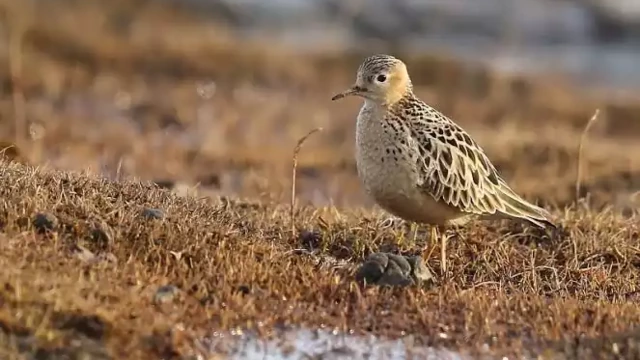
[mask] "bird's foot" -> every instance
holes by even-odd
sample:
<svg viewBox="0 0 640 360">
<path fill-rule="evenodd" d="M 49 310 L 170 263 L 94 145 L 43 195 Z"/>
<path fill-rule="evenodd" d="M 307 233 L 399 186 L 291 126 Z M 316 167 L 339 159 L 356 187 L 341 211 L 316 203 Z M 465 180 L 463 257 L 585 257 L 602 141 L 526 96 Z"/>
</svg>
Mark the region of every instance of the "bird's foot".
<svg viewBox="0 0 640 360">
<path fill-rule="evenodd" d="M 379 222 L 378 226 L 383 229 L 396 228 L 397 228 L 404 225 L 405 221 L 402 219 L 395 217 L 389 217 Z"/>
</svg>

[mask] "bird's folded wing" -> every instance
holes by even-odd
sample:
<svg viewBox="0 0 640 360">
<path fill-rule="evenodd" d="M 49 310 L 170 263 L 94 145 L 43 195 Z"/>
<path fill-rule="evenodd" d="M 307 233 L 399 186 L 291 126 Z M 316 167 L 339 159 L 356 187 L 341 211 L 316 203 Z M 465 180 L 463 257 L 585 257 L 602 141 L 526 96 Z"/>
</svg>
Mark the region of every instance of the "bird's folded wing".
<svg viewBox="0 0 640 360">
<path fill-rule="evenodd" d="M 497 211 L 502 211 L 504 206 L 499 195 L 501 187 L 506 185 L 499 175 L 482 150 L 466 133 L 453 123 L 439 125 L 433 124 L 437 128 L 427 133 L 417 134 L 412 134 L 413 144 L 423 156 L 419 157 L 417 166 L 423 182 L 418 186 L 435 199 L 457 208 L 463 212 L 477 214 L 493 214 Z M 445 129 L 437 129 L 438 125 Z"/>
</svg>

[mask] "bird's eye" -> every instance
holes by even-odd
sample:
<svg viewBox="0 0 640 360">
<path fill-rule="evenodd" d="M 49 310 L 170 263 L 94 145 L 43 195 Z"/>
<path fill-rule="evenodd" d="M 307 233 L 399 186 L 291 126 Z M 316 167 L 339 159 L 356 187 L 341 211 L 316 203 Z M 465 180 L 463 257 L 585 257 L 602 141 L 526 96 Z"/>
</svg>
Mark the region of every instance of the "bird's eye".
<svg viewBox="0 0 640 360">
<path fill-rule="evenodd" d="M 376 79 L 379 82 L 385 82 L 387 78 L 386 76 L 387 75 L 381 74 L 377 76 Z"/>
</svg>

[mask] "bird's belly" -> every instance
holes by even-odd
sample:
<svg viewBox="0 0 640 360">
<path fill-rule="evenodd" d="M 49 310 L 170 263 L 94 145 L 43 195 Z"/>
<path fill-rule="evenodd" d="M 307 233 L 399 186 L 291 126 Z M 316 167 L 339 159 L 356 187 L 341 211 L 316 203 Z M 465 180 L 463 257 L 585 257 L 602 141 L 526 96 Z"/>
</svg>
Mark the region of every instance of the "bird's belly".
<svg viewBox="0 0 640 360">
<path fill-rule="evenodd" d="M 421 192 L 412 194 L 402 193 L 383 194 L 379 193 L 371 194 L 372 196 L 381 207 L 390 213 L 403 219 L 410 221 L 435 225 L 445 225 L 458 218 L 462 215 L 445 204 L 439 203 L 427 194 Z"/>
<path fill-rule="evenodd" d="M 438 202 L 425 192 L 421 191 L 418 186 L 419 180 L 415 170 L 407 164 L 393 161 L 388 158 L 382 160 L 385 156 L 381 154 L 376 158 L 372 153 L 357 157 L 357 163 L 358 173 L 366 192 L 384 209 L 394 215 L 409 221 L 439 225 L 443 225 L 461 215 L 451 207 Z"/>
<path fill-rule="evenodd" d="M 382 156 L 377 159 L 371 159 L 371 156 L 363 156 L 357 160 L 358 174 L 362 182 L 367 193 L 375 199 L 381 199 L 402 198 L 409 197 L 414 190 L 417 180 L 411 171 L 405 167 L 392 161 L 386 160 Z"/>
</svg>

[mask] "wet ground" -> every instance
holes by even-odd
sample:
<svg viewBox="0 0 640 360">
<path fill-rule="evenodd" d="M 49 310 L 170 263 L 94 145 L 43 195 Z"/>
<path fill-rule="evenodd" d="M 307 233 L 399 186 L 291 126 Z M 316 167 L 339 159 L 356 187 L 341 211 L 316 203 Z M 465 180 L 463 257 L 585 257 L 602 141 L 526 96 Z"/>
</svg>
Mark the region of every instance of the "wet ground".
<svg viewBox="0 0 640 360">
<path fill-rule="evenodd" d="M 101 2 L 86 2 L 71 9 L 49 5 L 30 15 L 37 21 L 23 34 L 22 74 L 9 74 L 8 43 L 2 47 L 0 133 L 8 157 L 54 170 L 84 171 L 83 175 L 34 173 L 32 168 L 2 166 L 3 200 L 0 204 L 0 227 L 5 237 L 0 265 L 7 270 L 0 277 L 0 342 L 5 335 L 49 355 L 91 349 L 115 358 L 134 351 L 149 357 L 187 358 L 189 354 L 225 352 L 237 357 L 251 356 L 346 358 L 377 354 L 464 357 L 466 353 L 488 351 L 508 354 L 554 348 L 549 358 L 581 358 L 581 351 L 599 351 L 604 358 L 636 349 L 638 259 L 637 238 L 640 180 L 639 109 L 636 98 L 605 98 L 551 74 L 523 78 L 455 61 L 443 54 L 401 54 L 413 71 L 417 94 L 461 123 L 478 141 L 518 193 L 551 209 L 564 229 L 555 238 L 510 224 L 478 224 L 465 229 L 452 244 L 450 282 L 388 290 L 351 284 L 356 269 L 374 252 L 414 256 L 424 244 L 425 228 L 414 238 L 405 226 L 382 228 L 383 215 L 362 191 L 353 162 L 354 118 L 360 102 L 330 103 L 331 95 L 349 85 L 364 54 L 329 51 L 325 54 L 305 53 L 275 43 L 244 42 L 208 21 L 143 2 L 115 2 L 105 8 Z M 297 139 L 319 125 L 325 129 L 307 140 L 300 154 L 296 198 L 299 209 L 296 233 L 291 235 L 288 204 L 291 188 L 291 155 Z M 584 151 L 578 150 L 584 127 L 597 107 L 601 116 L 590 131 Z M 129 182 L 133 178 L 155 182 L 179 196 Z M 584 162 L 582 186 L 576 191 L 577 163 Z M 426 262 L 435 275 L 441 273 L 435 256 Z M 21 119 L 15 116 L 19 102 L 22 94 L 26 115 Z M 22 127 L 22 138 L 15 142 L 14 133 Z M 132 22 L 121 29 L 123 18 Z"/>
<path fill-rule="evenodd" d="M 212 353 L 223 353 L 231 359 L 306 359 L 311 358 L 334 359 L 401 359 L 418 358 L 428 360 L 466 360 L 474 358 L 444 349 L 438 349 L 421 346 L 414 346 L 411 335 L 395 340 L 383 340 L 375 336 L 361 337 L 323 329 L 314 330 L 301 329 L 297 330 L 284 331 L 277 335 L 277 339 L 267 340 L 255 335 L 242 333 L 216 334 L 202 342 L 203 347 Z"/>
</svg>

